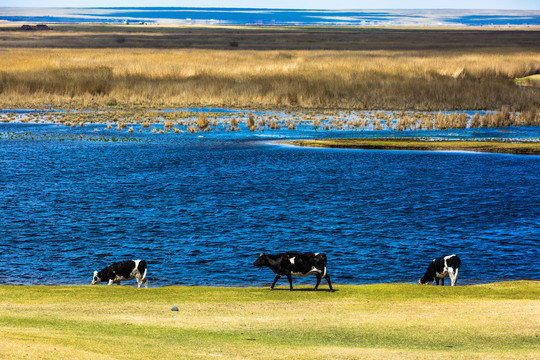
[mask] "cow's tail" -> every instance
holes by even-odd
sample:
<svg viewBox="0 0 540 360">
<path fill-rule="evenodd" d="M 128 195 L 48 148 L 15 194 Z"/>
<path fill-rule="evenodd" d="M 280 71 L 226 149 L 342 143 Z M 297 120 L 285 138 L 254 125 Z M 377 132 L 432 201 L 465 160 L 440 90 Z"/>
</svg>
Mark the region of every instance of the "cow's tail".
<svg viewBox="0 0 540 360">
<path fill-rule="evenodd" d="M 325 278 L 327 274 L 327 258 L 325 254 L 322 254 L 323 260 L 323 266 L 324 268 L 322 277 Z"/>
</svg>

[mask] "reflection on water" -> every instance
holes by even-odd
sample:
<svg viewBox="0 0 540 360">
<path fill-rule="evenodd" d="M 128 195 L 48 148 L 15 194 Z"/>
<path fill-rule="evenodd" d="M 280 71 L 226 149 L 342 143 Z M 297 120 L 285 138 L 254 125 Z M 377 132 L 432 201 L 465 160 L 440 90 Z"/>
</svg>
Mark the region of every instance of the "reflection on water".
<svg viewBox="0 0 540 360">
<path fill-rule="evenodd" d="M 254 132 L 250 131 L 167 134 L 112 132 L 92 127 L 74 128 L 45 124 L 0 124 L 0 221 L 0 284 L 90 284 L 92 272 L 118 260 L 144 258 L 149 264 L 150 285 L 190 284 L 203 285 L 268 285 L 274 278 L 269 269 L 259 270 L 251 265 L 261 251 L 270 253 L 291 250 L 327 253 L 329 272 L 335 283 L 416 282 L 433 258 L 456 252 L 463 260 L 458 284 L 484 282 L 502 279 L 540 279 L 540 268 L 534 265 L 540 257 L 538 242 L 540 231 L 540 157 L 493 154 L 312 149 L 275 145 L 274 140 L 293 138 L 349 136 L 428 136 L 446 138 L 538 138 L 538 128 L 425 132 L 317 131 L 306 129 Z M 314 283 L 315 278 L 295 279 L 296 283 Z"/>
</svg>

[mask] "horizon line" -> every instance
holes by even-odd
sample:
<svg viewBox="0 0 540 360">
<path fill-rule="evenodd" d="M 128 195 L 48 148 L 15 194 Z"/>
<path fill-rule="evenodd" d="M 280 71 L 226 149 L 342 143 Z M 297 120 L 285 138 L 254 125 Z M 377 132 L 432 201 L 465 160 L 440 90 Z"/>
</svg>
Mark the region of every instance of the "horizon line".
<svg viewBox="0 0 540 360">
<path fill-rule="evenodd" d="M 41 8 L 46 9 L 50 8 L 59 9 L 217 9 L 240 10 L 252 9 L 263 10 L 282 10 L 286 11 L 309 10 L 332 11 L 369 11 L 374 10 L 397 11 L 416 11 L 414 10 L 446 11 L 450 10 L 455 11 L 533 11 L 540 12 L 540 9 L 499 8 L 383 8 L 303 8 L 259 7 L 235 7 L 223 6 L 219 7 L 213 6 L 208 7 L 188 6 L 110 6 L 81 6 L 29 6 L 23 5 L 21 6 L 0 6 L 0 8 L 30 8 L 37 9 Z"/>
</svg>

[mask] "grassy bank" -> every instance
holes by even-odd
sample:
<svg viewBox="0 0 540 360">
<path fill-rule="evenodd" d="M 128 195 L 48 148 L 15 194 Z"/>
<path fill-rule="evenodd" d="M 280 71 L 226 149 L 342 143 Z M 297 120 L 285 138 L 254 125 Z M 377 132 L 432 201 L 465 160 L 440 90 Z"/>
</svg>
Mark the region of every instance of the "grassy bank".
<svg viewBox="0 0 540 360">
<path fill-rule="evenodd" d="M 359 149 L 392 150 L 408 150 L 431 151 L 469 151 L 495 153 L 520 154 L 529 155 L 540 155 L 540 143 L 534 142 L 525 142 L 521 143 L 511 142 L 483 141 L 425 141 L 413 139 L 371 139 L 350 138 L 346 139 L 328 139 L 300 140 L 289 142 L 297 146 L 336 148 Z"/>
<path fill-rule="evenodd" d="M 516 79 L 516 83 L 521 86 L 538 87 L 540 87 L 540 74 L 534 74 L 536 75 L 532 75 L 522 78 Z"/>
<path fill-rule="evenodd" d="M 197 28 L 124 27 L 84 26 L 64 28 L 60 26 L 51 31 L 25 32 L 12 29 L 0 32 L 0 107 L 37 108 L 48 105 L 87 109 L 109 105 L 144 106 L 152 108 L 202 106 L 260 109 L 337 109 L 437 111 L 442 110 L 496 110 L 506 106 L 512 111 L 533 110 L 540 107 L 540 88 L 522 89 L 513 81 L 540 72 L 540 38 L 537 31 L 425 30 L 411 29 L 311 28 L 307 29 Z"/>
<path fill-rule="evenodd" d="M 121 286 L 71 286 L 51 287 L 29 286 L 0 286 L 0 358 L 7 359 L 168 359 L 204 359 L 214 357 L 229 359 L 247 358 L 252 359 L 368 359 L 373 358 L 488 359 L 537 359 L 540 355 L 540 282 L 519 281 L 472 286 L 448 287 L 422 286 L 412 284 L 388 284 L 361 286 L 337 286 L 337 292 L 318 291 L 286 291 L 284 287 L 271 292 L 266 288 L 171 287 L 144 289 Z M 177 306 L 180 311 L 171 311 L 171 306 Z"/>
</svg>

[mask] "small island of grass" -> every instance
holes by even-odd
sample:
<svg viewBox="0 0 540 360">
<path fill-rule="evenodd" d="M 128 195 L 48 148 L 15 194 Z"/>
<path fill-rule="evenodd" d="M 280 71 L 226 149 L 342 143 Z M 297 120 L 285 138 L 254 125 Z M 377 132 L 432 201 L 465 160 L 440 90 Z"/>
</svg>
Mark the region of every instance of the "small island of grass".
<svg viewBox="0 0 540 360">
<path fill-rule="evenodd" d="M 407 150 L 430 151 L 465 151 L 530 155 L 540 155 L 540 142 L 514 142 L 492 141 L 470 141 L 472 140 L 434 141 L 425 139 L 413 139 L 409 138 L 397 139 L 375 138 L 371 139 L 359 138 L 344 138 L 340 139 L 320 139 L 300 140 L 292 141 L 291 144 L 298 146 L 352 149 L 389 150 Z"/>
</svg>

